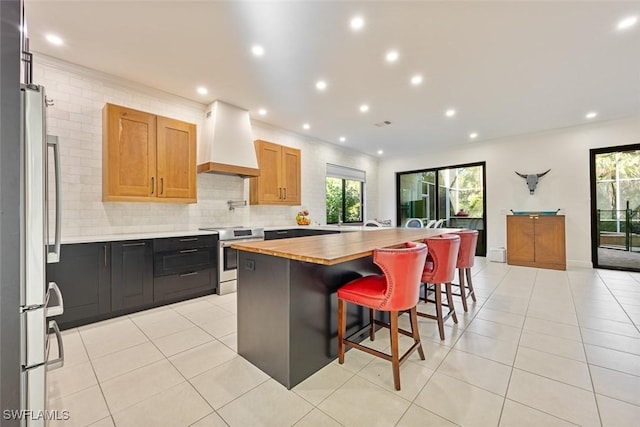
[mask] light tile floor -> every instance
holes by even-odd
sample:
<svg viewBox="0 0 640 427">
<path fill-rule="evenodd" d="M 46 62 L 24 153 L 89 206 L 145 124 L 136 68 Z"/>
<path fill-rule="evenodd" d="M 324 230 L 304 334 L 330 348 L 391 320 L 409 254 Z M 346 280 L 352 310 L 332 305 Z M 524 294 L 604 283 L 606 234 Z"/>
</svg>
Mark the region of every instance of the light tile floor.
<svg viewBox="0 0 640 427">
<path fill-rule="evenodd" d="M 415 352 L 401 368 L 402 391 L 394 391 L 390 363 L 354 350 L 347 353 L 344 365 L 332 363 L 290 391 L 236 354 L 236 294 L 221 296 L 213 295 L 65 331 L 66 366 L 49 374 L 48 381 L 50 408 L 71 411 L 65 426 L 314 426 L 571 426 L 637 426 L 640 411 L 640 274 L 592 269 L 571 269 L 565 272 L 508 266 L 478 258 L 474 270 L 474 282 L 479 301 L 465 315 L 456 303 L 460 324 L 447 323 L 446 340 L 440 342 L 434 321 L 419 319 L 426 359 L 422 362 Z M 379 332 L 375 347 L 388 349 L 388 335 Z M 402 336 L 401 345 L 406 349 L 411 341 Z M 400 320 L 405 327 L 409 321 L 404 314 Z"/>
</svg>

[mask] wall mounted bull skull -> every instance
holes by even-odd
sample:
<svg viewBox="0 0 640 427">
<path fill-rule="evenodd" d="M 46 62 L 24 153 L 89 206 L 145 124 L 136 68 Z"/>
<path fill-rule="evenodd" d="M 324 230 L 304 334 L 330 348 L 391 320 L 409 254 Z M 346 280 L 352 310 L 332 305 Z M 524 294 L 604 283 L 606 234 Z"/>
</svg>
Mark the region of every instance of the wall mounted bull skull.
<svg viewBox="0 0 640 427">
<path fill-rule="evenodd" d="M 516 171 L 514 171 L 517 175 L 525 179 L 530 192 L 530 195 L 533 195 L 540 177 L 541 177 L 547 174 L 550 170 L 550 169 L 545 172 L 536 174 L 523 174 Z"/>
</svg>

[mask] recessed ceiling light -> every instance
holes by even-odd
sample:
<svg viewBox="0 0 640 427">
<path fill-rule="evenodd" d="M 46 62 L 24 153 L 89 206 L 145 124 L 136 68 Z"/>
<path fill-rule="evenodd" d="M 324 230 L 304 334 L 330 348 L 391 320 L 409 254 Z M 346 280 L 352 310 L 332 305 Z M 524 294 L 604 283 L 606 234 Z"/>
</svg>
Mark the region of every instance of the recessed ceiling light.
<svg viewBox="0 0 640 427">
<path fill-rule="evenodd" d="M 65 44 L 64 43 L 61 37 L 58 36 L 53 34 L 50 34 L 46 35 L 46 40 L 52 44 L 60 46 L 59 45 Z"/>
<path fill-rule="evenodd" d="M 304 128 L 302 129 L 308 130 L 310 129 L 310 125 L 308 123 L 304 123 L 302 127 Z"/>
<path fill-rule="evenodd" d="M 258 114 L 263 116 L 267 114 L 267 110 L 263 108 L 261 108 L 258 110 Z"/>
<path fill-rule="evenodd" d="M 253 45 L 251 49 L 252 53 L 256 56 L 263 56 L 265 51 L 263 47 L 259 45 Z"/>
<path fill-rule="evenodd" d="M 445 116 L 448 117 L 452 117 L 456 115 L 456 110 L 454 109 L 449 109 L 445 111 Z"/>
<path fill-rule="evenodd" d="M 388 52 L 387 52 L 385 57 L 386 61 L 391 63 L 397 61 L 397 60 L 399 57 L 399 55 L 397 51 L 393 50 Z"/>
<path fill-rule="evenodd" d="M 357 16 L 352 18 L 350 22 L 350 26 L 352 30 L 357 31 L 363 28 L 364 24 L 364 20 L 361 16 Z"/>
<path fill-rule="evenodd" d="M 342 136 L 340 138 L 339 136 L 339 140 L 340 142 L 344 142 L 346 141 L 346 137 Z"/>
<path fill-rule="evenodd" d="M 321 91 L 326 89 L 327 88 L 327 84 L 326 81 L 320 80 L 316 82 L 316 88 Z"/>
<path fill-rule="evenodd" d="M 206 95 L 208 92 L 207 88 L 201 86 L 197 88 L 197 92 L 202 95 Z"/>
<path fill-rule="evenodd" d="M 592 119 L 598 116 L 597 112 L 591 111 L 593 112 L 588 112 L 585 116 L 586 119 Z"/>
<path fill-rule="evenodd" d="M 383 154 L 383 150 L 378 150 L 377 153 L 378 155 L 382 155 Z"/>
<path fill-rule="evenodd" d="M 423 76 L 419 74 L 417 74 L 413 76 L 410 81 L 412 85 L 420 85 L 423 81 Z"/>
<path fill-rule="evenodd" d="M 625 18 L 618 22 L 617 27 L 618 30 L 624 30 L 632 27 L 636 24 L 638 20 L 638 16 L 633 16 Z"/>
<path fill-rule="evenodd" d="M 359 108 L 360 111 L 364 113 L 364 112 L 368 112 L 369 110 L 369 106 L 366 104 L 362 104 Z"/>
<path fill-rule="evenodd" d="M 478 137 L 478 133 L 477 132 L 473 132 L 469 134 L 469 138 L 471 139 L 474 139 Z"/>
</svg>

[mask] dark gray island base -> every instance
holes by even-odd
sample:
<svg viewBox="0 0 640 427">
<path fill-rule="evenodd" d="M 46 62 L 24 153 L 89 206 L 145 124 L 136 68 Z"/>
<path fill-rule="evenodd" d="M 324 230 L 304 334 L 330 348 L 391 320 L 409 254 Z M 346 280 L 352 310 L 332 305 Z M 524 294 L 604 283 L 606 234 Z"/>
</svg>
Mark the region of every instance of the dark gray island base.
<svg viewBox="0 0 640 427">
<path fill-rule="evenodd" d="M 337 357 L 337 289 L 345 283 L 362 275 L 380 274 L 378 267 L 373 264 L 371 256 L 333 265 L 323 265 L 249 252 L 239 251 L 238 276 L 238 353 L 284 386 L 290 389 L 329 363 Z M 347 333 L 352 334 L 369 324 L 369 312 L 351 304 L 347 316 Z M 363 338 L 369 334 L 366 329 L 362 332 Z"/>
</svg>

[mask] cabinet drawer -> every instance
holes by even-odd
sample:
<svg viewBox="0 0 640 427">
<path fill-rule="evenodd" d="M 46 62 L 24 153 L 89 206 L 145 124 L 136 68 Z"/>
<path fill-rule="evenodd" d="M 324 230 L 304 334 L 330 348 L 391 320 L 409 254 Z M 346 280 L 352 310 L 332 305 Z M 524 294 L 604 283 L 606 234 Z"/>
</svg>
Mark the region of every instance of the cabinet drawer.
<svg viewBox="0 0 640 427">
<path fill-rule="evenodd" d="M 199 235 L 197 236 L 189 236 L 170 238 L 154 239 L 153 244 L 153 248 L 154 252 L 175 251 L 186 249 L 213 247 L 217 247 L 218 235 Z"/>
<path fill-rule="evenodd" d="M 265 231 L 265 240 L 270 240 L 288 238 L 299 237 L 298 234 L 298 230 L 296 229 L 290 229 L 286 230 L 279 230 Z"/>
<path fill-rule="evenodd" d="M 215 267 L 215 256 L 216 250 L 213 248 L 192 248 L 169 252 L 162 252 L 154 254 L 154 275 L 155 277 L 179 273 L 187 273 Z"/>
<path fill-rule="evenodd" d="M 216 269 L 208 269 L 200 271 L 156 277 L 154 280 L 154 302 L 166 300 L 180 299 L 197 294 L 203 294 L 215 290 L 216 284 Z"/>
</svg>

